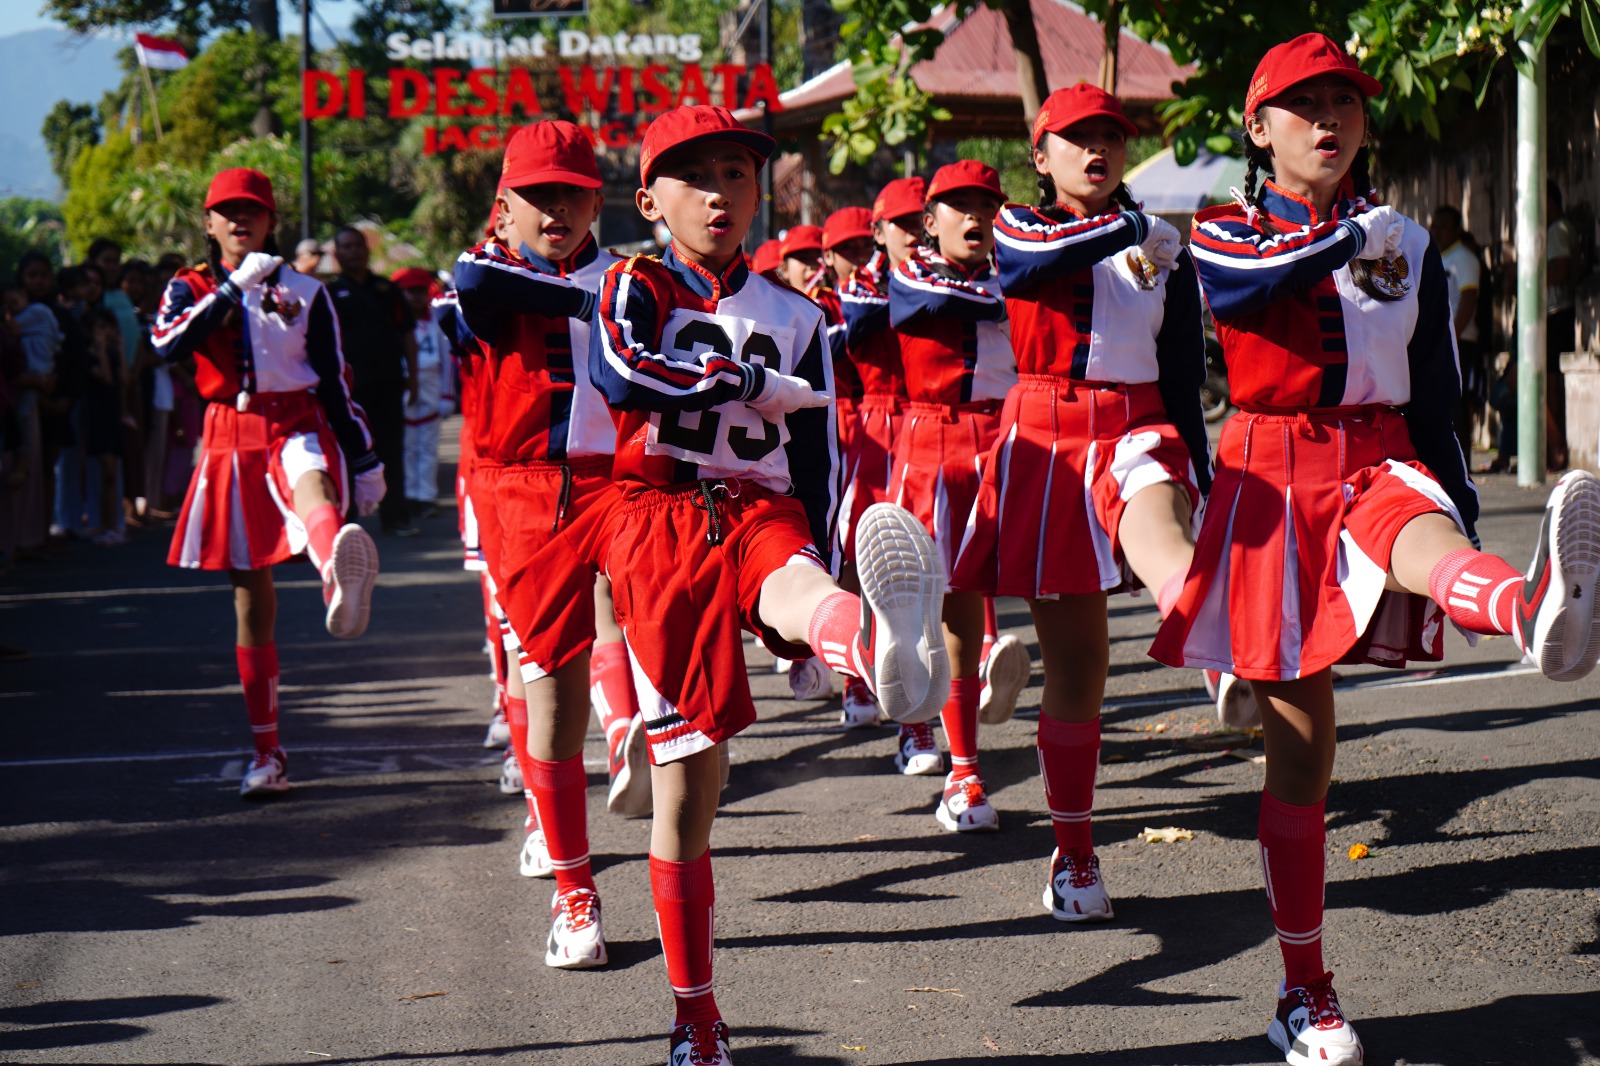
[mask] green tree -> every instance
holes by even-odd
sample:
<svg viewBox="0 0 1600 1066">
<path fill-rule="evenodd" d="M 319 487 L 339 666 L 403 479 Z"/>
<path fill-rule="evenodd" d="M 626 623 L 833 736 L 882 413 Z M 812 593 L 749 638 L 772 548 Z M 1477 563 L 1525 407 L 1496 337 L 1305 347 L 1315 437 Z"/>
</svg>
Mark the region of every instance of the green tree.
<svg viewBox="0 0 1600 1066">
<path fill-rule="evenodd" d="M 95 238 L 105 236 L 130 244 L 135 235 L 117 210 L 117 203 L 127 178 L 133 171 L 135 147 L 127 131 L 116 131 L 108 135 L 104 141 L 81 152 L 72 166 L 67 195 L 61 208 L 74 257 L 81 257 Z"/>
<path fill-rule="evenodd" d="M 53 107 L 44 120 L 41 132 L 50 155 L 52 170 L 64 185 L 67 181 L 72 164 L 83 150 L 99 143 L 101 136 L 101 122 L 96 108 L 88 103 L 77 104 L 61 99 Z"/>
<path fill-rule="evenodd" d="M 61 264 L 64 228 L 59 207 L 47 201 L 22 198 L 0 199 L 0 278 L 9 278 L 17 261 L 24 252 L 34 249 L 43 252 L 57 265 Z"/>
</svg>

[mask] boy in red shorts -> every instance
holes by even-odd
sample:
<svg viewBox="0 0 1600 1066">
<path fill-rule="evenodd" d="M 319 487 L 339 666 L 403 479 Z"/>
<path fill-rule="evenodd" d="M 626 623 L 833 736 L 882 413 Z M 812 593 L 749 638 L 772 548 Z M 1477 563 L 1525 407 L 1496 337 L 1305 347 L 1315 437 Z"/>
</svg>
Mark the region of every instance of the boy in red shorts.
<svg viewBox="0 0 1600 1066">
<path fill-rule="evenodd" d="M 633 658 L 650 745 L 655 811 L 651 843 L 651 888 L 677 1011 L 668 1062 L 730 1065 L 726 1031 L 712 993 L 712 883 L 709 842 L 720 786 L 718 746 L 756 720 L 743 660 L 741 627 L 759 636 L 773 654 L 796 660 L 819 652 L 831 668 L 866 678 L 891 718 L 921 721 L 937 713 L 948 690 L 948 666 L 938 630 L 943 577 L 932 540 L 910 514 L 888 504 L 864 516 L 858 539 L 862 597 L 842 592 L 831 578 L 840 469 L 832 403 L 833 378 L 821 311 L 811 301 L 752 273 L 740 247 L 759 202 L 758 172 L 773 148 L 773 139 L 742 126 L 723 107 L 697 106 L 671 110 L 651 122 L 642 147 L 638 209 L 650 222 L 665 221 L 674 239 L 660 260 L 636 257 L 606 270 L 590 354 L 590 376 L 605 394 L 617 426 L 616 479 L 622 494 L 605 523 L 603 567 L 613 582 L 618 616 Z"/>
</svg>

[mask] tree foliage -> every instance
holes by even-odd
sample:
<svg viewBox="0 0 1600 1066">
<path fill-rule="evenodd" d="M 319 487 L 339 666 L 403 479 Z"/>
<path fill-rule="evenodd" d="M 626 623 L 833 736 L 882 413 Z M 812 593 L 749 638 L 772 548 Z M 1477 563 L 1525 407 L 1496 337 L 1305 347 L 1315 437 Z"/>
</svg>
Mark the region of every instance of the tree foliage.
<svg viewBox="0 0 1600 1066">
<path fill-rule="evenodd" d="M 60 22 L 72 30 L 82 32 L 103 29 L 156 29 L 176 35 L 191 47 L 205 36 L 220 31 L 249 25 L 251 21 L 251 0 L 45 0 L 41 13 Z"/>
<path fill-rule="evenodd" d="M 50 155 L 52 169 L 63 186 L 67 182 L 72 164 L 78 155 L 87 148 L 99 143 L 101 135 L 101 122 L 98 110 L 91 104 L 58 100 L 43 122 L 41 133 Z"/>
<path fill-rule="evenodd" d="M 0 277 L 9 277 L 21 255 L 31 249 L 45 253 L 57 266 L 61 263 L 64 226 L 59 208 L 48 201 L 24 198 L 0 198 Z"/>
</svg>

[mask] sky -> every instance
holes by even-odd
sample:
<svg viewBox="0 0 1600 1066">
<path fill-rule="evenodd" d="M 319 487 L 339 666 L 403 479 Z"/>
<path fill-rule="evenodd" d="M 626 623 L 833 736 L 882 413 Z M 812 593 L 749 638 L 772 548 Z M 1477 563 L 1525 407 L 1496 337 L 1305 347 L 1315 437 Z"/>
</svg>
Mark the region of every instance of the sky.
<svg viewBox="0 0 1600 1066">
<path fill-rule="evenodd" d="M 0 5 L 0 38 L 20 32 L 44 28 L 61 28 L 59 23 L 37 14 L 43 5 L 41 0 L 4 0 Z M 354 0 L 315 0 L 314 9 L 336 33 L 342 33 L 348 25 L 357 6 Z M 279 3 L 283 30 L 287 33 L 298 32 L 299 0 Z M 314 20 L 313 27 L 313 42 L 319 47 L 325 46 L 324 33 Z"/>
</svg>

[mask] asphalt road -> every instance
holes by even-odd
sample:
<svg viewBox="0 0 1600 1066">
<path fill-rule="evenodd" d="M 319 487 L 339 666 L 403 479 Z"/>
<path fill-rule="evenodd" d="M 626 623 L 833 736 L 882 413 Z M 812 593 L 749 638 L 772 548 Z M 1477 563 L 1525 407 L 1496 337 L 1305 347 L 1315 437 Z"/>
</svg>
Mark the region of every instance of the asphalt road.
<svg viewBox="0 0 1600 1066">
<path fill-rule="evenodd" d="M 351 645 L 327 639 L 310 567 L 279 569 L 284 735 L 296 789 L 284 802 L 246 805 L 234 795 L 248 738 L 233 662 L 229 597 L 219 576 L 166 569 L 164 536 L 147 533 L 122 550 L 89 549 L 0 578 L 0 641 L 31 647 L 32 661 L 0 666 L 0 1055 L 14 1062 L 661 1064 L 672 1011 L 648 899 L 647 824 L 606 814 L 602 742 L 590 736 L 591 836 L 612 961 L 605 971 L 560 974 L 541 965 L 551 885 L 516 876 L 522 807 L 496 790 L 498 757 L 479 746 L 490 699 L 474 580 L 460 570 L 451 511 L 412 541 L 386 540 L 372 631 Z M 734 742 L 732 779 L 715 832 L 719 994 L 740 1066 L 1061 1062 L 1134 1066 L 1278 1063 L 1264 1035 L 1280 972 L 1255 849 L 1260 747 L 1220 752 L 1196 673 L 1165 669 L 1144 656 L 1156 619 L 1149 598 L 1113 600 L 1113 661 L 1095 834 L 1119 917 L 1106 927 L 1062 927 L 1039 904 L 1052 840 L 1034 757 L 1038 677 L 1013 722 L 982 730 L 983 767 L 1003 822 L 999 835 L 957 838 L 933 822 L 938 780 L 892 774 L 892 732 L 839 732 L 836 702 L 794 703 L 763 651 L 748 649 L 762 721 Z M 1600 675 L 1562 687 L 1522 666 L 1505 638 L 1470 648 L 1454 633 L 1439 671 L 1348 670 L 1340 684 L 1341 746 L 1329 803 L 1328 959 L 1373 1064 L 1600 1064 L 1600 713 Z M 1484 544 L 1524 564 L 1544 497 L 1498 477 L 1485 483 Z M 1187 843 L 1143 844 L 1145 826 L 1192 829 Z M 1002 601 L 1002 625 L 1033 640 L 1022 603 Z"/>
</svg>

